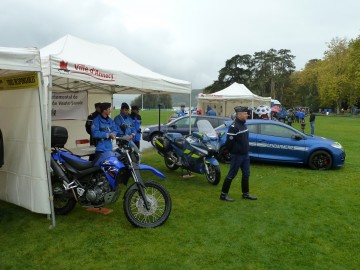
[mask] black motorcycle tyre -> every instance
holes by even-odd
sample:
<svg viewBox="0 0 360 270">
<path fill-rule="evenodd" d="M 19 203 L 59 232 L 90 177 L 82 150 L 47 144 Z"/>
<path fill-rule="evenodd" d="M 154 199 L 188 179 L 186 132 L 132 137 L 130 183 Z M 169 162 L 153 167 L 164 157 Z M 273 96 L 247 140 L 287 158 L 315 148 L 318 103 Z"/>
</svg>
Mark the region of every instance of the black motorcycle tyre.
<svg viewBox="0 0 360 270">
<path fill-rule="evenodd" d="M 165 166 L 170 170 L 176 170 L 180 167 L 176 163 L 172 157 L 172 155 L 176 155 L 175 152 L 171 151 L 166 154 L 165 153 L 164 160 Z"/>
<path fill-rule="evenodd" d="M 172 204 L 171 198 L 169 193 L 163 186 L 156 182 L 152 181 L 144 181 L 145 188 L 144 190 L 146 195 L 150 201 L 151 206 L 149 212 L 145 207 L 136 183 L 133 184 L 126 192 L 124 196 L 124 202 L 123 206 L 125 215 L 129 222 L 136 227 L 147 228 L 154 228 L 159 226 L 165 223 L 169 216 L 171 212 Z"/>
<path fill-rule="evenodd" d="M 65 215 L 72 211 L 74 208 L 77 202 L 73 195 L 71 191 L 69 190 L 66 191 L 64 187 L 63 188 L 63 183 L 58 177 L 54 176 L 52 176 L 52 185 L 53 201 L 55 214 L 61 215 Z"/>
<path fill-rule="evenodd" d="M 208 166 L 210 170 L 210 172 L 208 173 L 205 171 L 206 178 L 209 183 L 213 185 L 218 185 L 221 179 L 221 175 L 220 166 L 218 165 L 209 164 Z"/>
</svg>

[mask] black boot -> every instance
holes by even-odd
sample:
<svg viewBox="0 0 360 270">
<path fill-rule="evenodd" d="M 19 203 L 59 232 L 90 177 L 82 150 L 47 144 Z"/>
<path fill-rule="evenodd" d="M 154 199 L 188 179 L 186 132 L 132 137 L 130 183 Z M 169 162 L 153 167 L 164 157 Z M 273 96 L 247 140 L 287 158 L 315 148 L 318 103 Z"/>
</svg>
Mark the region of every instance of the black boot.
<svg viewBox="0 0 360 270">
<path fill-rule="evenodd" d="M 228 194 L 222 192 L 220 196 L 220 200 L 229 201 L 227 202 L 232 202 L 235 200 L 233 199 L 232 198 L 228 196 Z"/>
<path fill-rule="evenodd" d="M 244 199 L 253 200 L 257 200 L 257 197 L 251 196 L 247 191 L 245 194 L 244 192 L 242 196 L 243 198 Z"/>
<path fill-rule="evenodd" d="M 232 202 L 234 201 L 230 196 L 229 198 L 228 194 L 232 181 L 232 179 L 225 178 L 222 188 L 222 191 L 220 196 L 220 200 L 224 200 L 227 201 Z"/>
</svg>

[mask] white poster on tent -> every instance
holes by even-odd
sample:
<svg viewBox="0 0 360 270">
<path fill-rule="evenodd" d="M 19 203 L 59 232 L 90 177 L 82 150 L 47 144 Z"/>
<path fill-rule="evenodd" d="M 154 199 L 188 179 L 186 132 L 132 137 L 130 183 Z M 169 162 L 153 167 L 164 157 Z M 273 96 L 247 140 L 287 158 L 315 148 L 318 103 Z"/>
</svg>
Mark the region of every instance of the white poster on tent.
<svg viewBox="0 0 360 270">
<path fill-rule="evenodd" d="M 61 93 L 57 92 L 52 92 L 52 110 L 51 114 L 52 116 L 52 120 L 68 120 L 72 119 L 81 120 L 86 120 L 89 114 L 88 111 L 88 95 L 86 91 L 81 92 L 76 92 L 72 93 L 66 92 Z"/>
</svg>

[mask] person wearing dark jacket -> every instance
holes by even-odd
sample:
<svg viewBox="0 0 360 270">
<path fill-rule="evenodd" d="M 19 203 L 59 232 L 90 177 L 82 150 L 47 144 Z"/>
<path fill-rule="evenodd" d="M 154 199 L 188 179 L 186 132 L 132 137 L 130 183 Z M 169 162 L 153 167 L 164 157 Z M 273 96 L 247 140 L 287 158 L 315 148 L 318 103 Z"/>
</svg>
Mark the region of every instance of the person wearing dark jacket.
<svg viewBox="0 0 360 270">
<path fill-rule="evenodd" d="M 310 120 L 309 118 L 311 130 L 311 135 L 314 135 L 315 117 L 315 115 L 313 111 L 310 111 Z"/>
<path fill-rule="evenodd" d="M 96 146 L 96 141 L 92 136 L 92 131 L 91 129 L 93 120 L 100 114 L 100 104 L 102 103 L 95 103 L 95 111 L 89 115 L 85 124 L 85 127 L 87 132 L 90 136 L 90 145 Z"/>
<path fill-rule="evenodd" d="M 141 133 L 141 117 L 139 114 L 139 107 L 135 105 L 131 106 L 131 112 L 130 117 L 132 118 L 133 122 L 133 126 L 135 130 L 135 135 L 133 139 L 134 142 L 136 146 L 140 149 Z"/>
<path fill-rule="evenodd" d="M 243 197 L 245 199 L 253 200 L 257 200 L 257 198 L 249 194 L 249 183 L 250 169 L 249 146 L 249 133 L 248 129 L 246 125 L 246 120 L 248 116 L 248 108 L 246 107 L 238 106 L 234 108 L 236 113 L 236 117 L 234 122 L 230 126 L 227 133 L 227 137 L 225 145 L 226 149 L 228 149 L 231 155 L 231 162 L 229 171 L 225 179 L 222 187 L 222 191 L 219 199 L 231 202 L 235 200 L 228 196 L 228 194 L 232 181 L 236 176 L 240 168 L 242 172 L 242 182 L 241 182 Z"/>
</svg>

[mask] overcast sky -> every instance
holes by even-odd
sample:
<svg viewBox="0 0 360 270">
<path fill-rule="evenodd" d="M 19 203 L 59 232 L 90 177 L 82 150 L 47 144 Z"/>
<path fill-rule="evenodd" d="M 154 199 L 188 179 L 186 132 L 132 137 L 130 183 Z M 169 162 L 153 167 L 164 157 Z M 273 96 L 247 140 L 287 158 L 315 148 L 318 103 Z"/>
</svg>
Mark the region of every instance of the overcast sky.
<svg viewBox="0 0 360 270">
<path fill-rule="evenodd" d="M 68 34 L 94 42 L 113 46 L 140 64 L 158 73 L 192 82 L 193 89 L 203 88 L 213 83 L 217 78 L 219 70 L 225 65 L 225 61 L 237 54 L 250 54 L 271 49 L 289 49 L 295 57 L 294 61 L 297 69 L 302 69 L 309 59 L 322 58 L 329 42 L 336 37 L 351 39 L 360 36 L 360 0 L 254 0 L 250 1 L 234 0 L 49 0 L 45 1 L 35 0 L 1 0 L 0 19 L 0 47 L 36 47 L 41 48 Z"/>
</svg>

